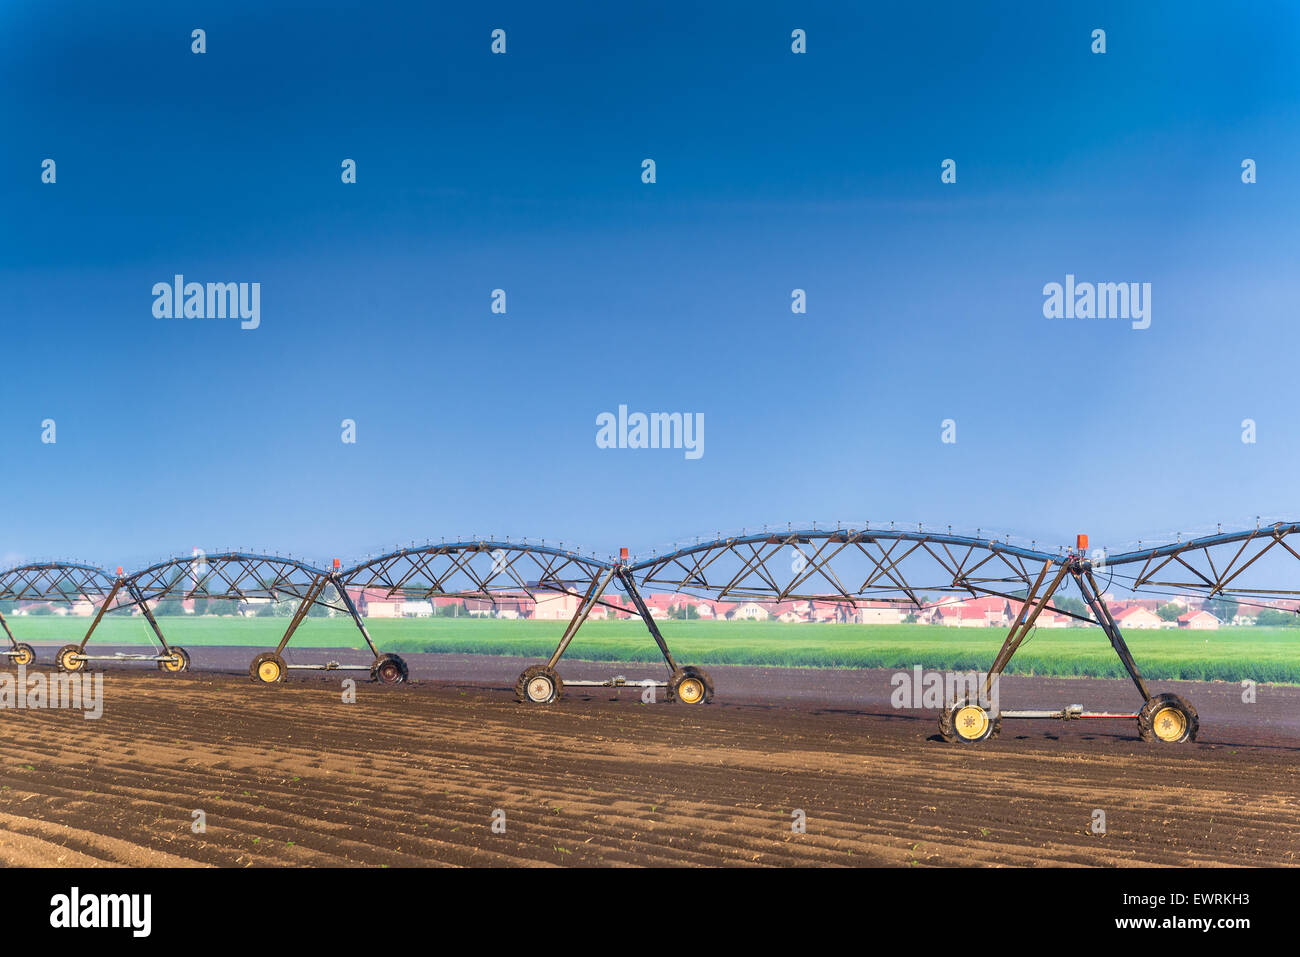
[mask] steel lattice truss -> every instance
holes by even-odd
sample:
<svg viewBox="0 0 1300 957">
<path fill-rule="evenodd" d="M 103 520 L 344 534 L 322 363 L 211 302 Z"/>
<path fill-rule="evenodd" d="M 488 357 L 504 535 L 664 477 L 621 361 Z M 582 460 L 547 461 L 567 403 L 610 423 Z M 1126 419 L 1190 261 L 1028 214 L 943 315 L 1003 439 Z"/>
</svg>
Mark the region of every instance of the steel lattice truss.
<svg viewBox="0 0 1300 957">
<path fill-rule="evenodd" d="M 163 599 L 226 599 L 239 601 L 260 600 L 313 602 L 342 611 L 348 610 L 328 586 L 331 577 L 328 572 L 287 557 L 228 552 L 172 559 L 131 574 L 124 580 L 127 585 L 119 606 Z"/>
<path fill-rule="evenodd" d="M 1028 590 L 1044 567 L 1063 564 L 1066 556 L 973 537 L 917 531 L 813 530 L 725 538 L 695 545 L 633 564 L 630 568 L 644 587 L 709 594 L 724 599 L 761 601 L 824 600 L 854 603 L 868 599 L 922 607 L 926 593 L 1003 594 Z"/>
<path fill-rule="evenodd" d="M 1212 597 L 1230 595 L 1252 598 L 1300 596 L 1300 564 L 1300 523 L 1280 523 L 1248 531 L 1223 533 L 1178 543 L 1150 547 L 1104 558 L 1104 569 L 1123 568 L 1121 574 L 1134 590 L 1174 590 Z"/>
<path fill-rule="evenodd" d="M 478 598 L 493 601 L 505 594 L 535 598 L 538 592 L 585 592 L 612 565 L 599 559 L 548 546 L 494 541 L 448 543 L 398 550 L 356 565 L 336 575 L 339 582 L 350 589 L 378 590 L 386 595 L 415 599 L 442 597 Z"/>
<path fill-rule="evenodd" d="M 111 594 L 114 588 L 114 578 L 103 570 L 83 564 L 51 562 L 22 565 L 0 573 L 0 600 L 66 602 L 70 604 L 81 599 L 96 602 Z"/>
<path fill-rule="evenodd" d="M 791 600 L 878 601 L 922 607 L 928 594 L 1024 595 L 1043 568 L 1058 568 L 1069 560 L 1070 552 L 1052 553 L 988 539 L 918 530 L 805 529 L 730 537 L 699 543 L 625 566 L 644 588 L 703 594 L 725 599 L 773 602 Z M 504 595 L 535 597 L 540 592 L 584 593 L 616 564 L 546 545 L 486 540 L 399 549 L 334 574 L 288 557 L 228 552 L 176 558 L 121 577 L 114 609 L 160 599 L 307 600 L 346 612 L 336 588 L 363 589 L 406 598 L 460 597 L 493 600 Z M 1136 591 L 1184 592 L 1209 596 L 1300 598 L 1300 522 L 1279 524 L 1141 548 L 1093 560 L 1096 569 Z M 0 572 L 0 600 L 70 602 L 112 596 L 120 577 L 78 562 L 29 563 Z"/>
</svg>

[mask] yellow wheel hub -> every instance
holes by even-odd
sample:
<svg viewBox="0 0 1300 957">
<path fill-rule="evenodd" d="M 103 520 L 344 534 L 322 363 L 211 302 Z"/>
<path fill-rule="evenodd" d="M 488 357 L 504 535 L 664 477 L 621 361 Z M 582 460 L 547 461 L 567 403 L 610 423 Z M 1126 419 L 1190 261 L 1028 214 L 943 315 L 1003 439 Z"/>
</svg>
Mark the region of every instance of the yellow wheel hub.
<svg viewBox="0 0 1300 957">
<path fill-rule="evenodd" d="M 1162 741 L 1175 742 L 1181 740 L 1187 730 L 1187 718 L 1178 708 L 1166 707 L 1156 713 L 1153 722 L 1153 729 L 1156 736 Z"/>
<path fill-rule="evenodd" d="M 280 666 L 274 661 L 267 661 L 261 663 L 258 668 L 258 675 L 261 680 L 267 683 L 272 683 L 278 680 L 280 673 Z"/>
<path fill-rule="evenodd" d="M 549 679 L 540 676 L 533 679 L 528 686 L 528 694 L 531 699 L 535 701 L 544 701 L 552 695 L 553 691 L 553 686 Z"/>
<path fill-rule="evenodd" d="M 69 671 L 74 671 L 79 669 L 84 662 L 78 660 L 73 656 L 78 653 L 70 651 L 64 654 L 61 662 L 64 668 Z"/>
<path fill-rule="evenodd" d="M 954 726 L 959 736 L 971 740 L 975 740 L 981 738 L 987 730 L 989 725 L 989 718 L 987 712 L 982 708 L 976 705 L 966 705 L 959 709 L 954 718 Z"/>
<path fill-rule="evenodd" d="M 165 669 L 172 672 L 179 672 L 182 667 L 182 661 L 178 655 L 174 659 L 164 662 Z"/>
<path fill-rule="evenodd" d="M 23 665 L 28 665 L 31 661 L 31 654 L 25 650 L 22 650 L 12 658 L 16 664 Z"/>
<path fill-rule="evenodd" d="M 678 686 L 677 693 L 680 700 L 685 703 L 691 704 L 700 702 L 704 696 L 704 684 L 698 679 L 692 677 L 681 682 Z"/>
</svg>

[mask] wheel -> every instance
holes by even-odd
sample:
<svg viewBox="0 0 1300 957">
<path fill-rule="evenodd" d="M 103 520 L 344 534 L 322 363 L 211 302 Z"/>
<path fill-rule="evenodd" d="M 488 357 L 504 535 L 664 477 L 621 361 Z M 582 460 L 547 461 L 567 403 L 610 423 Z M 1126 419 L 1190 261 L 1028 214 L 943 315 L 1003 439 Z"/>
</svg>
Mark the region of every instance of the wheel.
<svg viewBox="0 0 1300 957">
<path fill-rule="evenodd" d="M 942 713 L 939 722 L 940 731 L 945 740 L 955 743 L 974 743 L 988 740 L 999 735 L 1001 728 L 1001 715 L 993 716 L 983 707 L 969 698 L 955 702 Z"/>
<path fill-rule="evenodd" d="M 10 656 L 13 664 L 25 666 L 31 665 L 35 661 L 34 649 L 30 645 L 23 643 L 18 643 L 13 648 Z"/>
<path fill-rule="evenodd" d="M 1138 716 L 1139 735 L 1144 742 L 1181 743 L 1195 740 L 1199 727 L 1199 720 L 1196 710 L 1176 694 L 1164 693 L 1151 698 L 1145 703 Z"/>
<path fill-rule="evenodd" d="M 286 673 L 285 661 L 277 654 L 273 652 L 267 652 L 258 655 L 254 658 L 250 666 L 250 675 L 253 680 L 268 684 L 283 683 Z"/>
<path fill-rule="evenodd" d="M 675 671 L 670 678 L 667 690 L 667 701 L 679 701 L 685 704 L 706 704 L 713 698 L 714 688 L 711 679 L 703 669 L 692 666 L 686 666 Z"/>
<path fill-rule="evenodd" d="M 162 660 L 158 661 L 159 670 L 168 673 L 180 673 L 190 670 L 190 657 L 184 649 L 174 646 L 170 650 L 174 658 L 170 660 Z"/>
<path fill-rule="evenodd" d="M 85 659 L 76 657 L 82 654 L 81 646 L 74 644 L 61 647 L 56 656 L 56 663 L 59 670 L 64 672 L 75 673 L 85 670 L 87 663 Z"/>
<path fill-rule="evenodd" d="M 556 671 L 545 665 L 536 665 L 525 669 L 518 679 L 515 686 L 516 697 L 520 702 L 538 704 L 548 704 L 556 701 L 563 695 L 563 684 Z"/>
<path fill-rule="evenodd" d="M 382 684 L 395 685 L 408 681 L 409 671 L 408 667 L 402 658 L 394 654 L 385 654 L 378 659 L 372 669 L 371 675 L 372 679 Z"/>
</svg>

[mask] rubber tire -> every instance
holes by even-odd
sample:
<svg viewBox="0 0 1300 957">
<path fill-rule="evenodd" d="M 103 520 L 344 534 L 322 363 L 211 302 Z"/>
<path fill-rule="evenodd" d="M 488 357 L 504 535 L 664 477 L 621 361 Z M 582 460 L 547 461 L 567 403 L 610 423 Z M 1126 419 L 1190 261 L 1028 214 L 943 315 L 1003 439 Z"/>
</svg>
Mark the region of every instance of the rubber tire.
<svg viewBox="0 0 1300 957">
<path fill-rule="evenodd" d="M 958 734 L 955 725 L 955 714 L 962 708 L 971 703 L 969 699 L 963 699 L 952 704 L 942 712 L 939 721 L 939 730 L 945 741 L 951 743 L 974 744 L 990 740 L 997 737 L 1001 730 L 1001 714 L 996 715 L 990 722 L 989 727 L 980 738 L 968 739 Z"/>
<path fill-rule="evenodd" d="M 371 679 L 385 685 L 397 685 L 407 682 L 409 677 L 409 669 L 406 663 L 400 656 L 393 654 L 383 654 L 376 662 L 371 671 Z M 381 675 L 381 669 L 387 669 L 390 665 L 395 667 L 395 671 L 390 671 L 391 677 L 385 677 Z"/>
<path fill-rule="evenodd" d="M 551 704 L 556 702 L 563 696 L 564 688 L 563 683 L 556 671 L 545 665 L 534 665 L 524 670 L 519 677 L 515 686 L 515 692 L 518 702 L 530 704 Z M 553 690 L 551 696 L 543 701 L 536 701 L 528 696 L 528 686 L 537 676 L 545 676 L 552 682 Z"/>
<path fill-rule="evenodd" d="M 84 660 L 69 663 L 65 663 L 64 658 L 65 654 L 72 652 L 81 653 L 81 649 L 79 645 L 75 644 L 64 645 L 57 653 L 55 661 L 59 671 L 67 673 L 78 673 L 86 670 L 88 662 Z"/>
<path fill-rule="evenodd" d="M 169 662 L 161 660 L 157 662 L 159 670 L 165 673 L 182 673 L 190 670 L 190 657 L 184 649 L 172 645 L 171 652 L 180 657 L 180 665 L 176 668 L 169 667 Z"/>
<path fill-rule="evenodd" d="M 1196 710 L 1182 698 L 1172 693 L 1164 693 L 1153 697 L 1145 703 L 1138 716 L 1139 735 L 1142 741 L 1166 744 L 1174 744 L 1195 741 L 1199 728 L 1199 719 Z M 1154 716 L 1166 706 L 1172 706 L 1183 712 L 1187 722 L 1187 728 L 1182 737 L 1176 741 L 1163 741 L 1156 734 L 1154 728 Z"/>
<path fill-rule="evenodd" d="M 13 652 L 17 653 L 10 657 L 10 661 L 16 665 L 21 664 L 25 666 L 29 666 L 35 663 L 35 654 L 32 646 L 24 643 L 19 643 L 14 646 Z M 20 662 L 19 657 L 25 657 L 26 660 Z"/>
<path fill-rule="evenodd" d="M 263 684 L 276 684 L 284 682 L 287 672 L 284 660 L 277 654 L 273 652 L 265 652 L 256 656 L 250 665 L 249 673 L 253 681 Z M 275 661 L 279 666 L 279 676 L 272 682 L 265 681 L 259 674 L 259 666 L 266 661 Z"/>
<path fill-rule="evenodd" d="M 714 687 L 710 676 L 701 668 L 693 666 L 686 666 L 679 669 L 672 674 L 669 680 L 666 693 L 667 701 L 672 702 L 681 701 L 677 693 L 678 686 L 687 678 L 698 678 L 704 686 L 704 695 L 699 701 L 692 704 L 707 704 L 712 700 L 714 693 Z"/>
</svg>

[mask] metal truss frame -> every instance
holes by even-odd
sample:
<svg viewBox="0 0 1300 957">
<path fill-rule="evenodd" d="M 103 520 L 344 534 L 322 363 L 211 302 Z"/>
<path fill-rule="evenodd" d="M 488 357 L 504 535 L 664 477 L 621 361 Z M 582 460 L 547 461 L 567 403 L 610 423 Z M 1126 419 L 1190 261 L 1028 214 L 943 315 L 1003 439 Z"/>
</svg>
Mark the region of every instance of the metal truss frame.
<svg viewBox="0 0 1300 957">
<path fill-rule="evenodd" d="M 840 603 L 854 608 L 865 602 L 882 602 L 925 610 L 925 592 L 1001 597 L 1020 606 L 1009 631 L 985 677 L 979 694 L 948 703 L 939 724 L 948 740 L 975 742 L 996 735 L 1002 718 L 1136 718 L 1141 732 L 1163 739 L 1161 732 L 1196 735 L 1196 712 L 1174 695 L 1151 695 L 1119 627 L 1108 610 L 1085 553 L 1087 536 L 1080 536 L 1075 551 L 1049 552 L 984 538 L 922 530 L 815 528 L 737 536 L 702 542 L 632 564 L 628 569 L 643 585 L 737 601 L 773 602 L 808 601 Z M 1045 611 L 1099 625 L 1142 698 L 1142 710 L 1119 713 L 1086 710 L 1079 704 L 1051 710 L 998 710 L 992 693 L 996 682 Z M 1080 615 L 1051 603 L 1067 579 L 1076 584 L 1090 615 Z M 786 572 L 776 568 L 776 559 L 789 548 L 795 559 Z M 1126 554 L 1107 563 L 1113 565 L 1138 560 Z M 929 577 L 921 581 L 914 569 L 920 563 Z"/>
<path fill-rule="evenodd" d="M 66 602 L 70 605 L 78 600 L 102 601 L 101 608 L 109 602 L 117 587 L 115 579 L 104 570 L 85 564 L 66 562 L 43 562 L 20 565 L 0 572 L 0 601 L 31 601 Z M 0 623 L 11 646 L 2 653 L 15 664 L 25 666 L 35 663 L 35 652 L 31 645 L 17 641 L 4 615 L 0 611 Z"/>
<path fill-rule="evenodd" d="M 1278 523 L 1251 530 L 1217 534 L 1176 543 L 1135 550 L 1104 558 L 1106 567 L 1136 566 L 1137 570 L 1131 581 L 1130 588 L 1172 588 L 1204 595 L 1208 598 L 1231 595 L 1249 598 L 1300 596 L 1300 589 L 1284 589 L 1272 587 L 1252 587 L 1238 581 L 1266 555 L 1300 561 L 1300 523 Z"/>
<path fill-rule="evenodd" d="M 597 606 L 629 611 L 604 597 L 612 582 L 624 591 L 659 649 L 669 673 L 668 680 L 569 681 L 569 685 L 666 687 L 669 699 L 703 703 L 712 697 L 712 682 L 700 668 L 679 666 L 641 591 L 652 588 L 731 601 L 836 603 L 850 608 L 877 602 L 925 610 L 929 594 L 1002 597 L 1020 609 L 981 686 L 985 698 L 1045 611 L 1100 626 L 1143 700 L 1140 711 L 1119 713 L 1085 711 L 1079 704 L 1056 710 L 981 712 L 975 699 L 952 702 L 940 724 L 947 738 L 971 742 L 995 734 L 1001 718 L 1137 718 L 1142 735 L 1157 740 L 1191 740 L 1198 724 L 1194 709 L 1171 694 L 1152 695 L 1096 580 L 1103 568 L 1136 593 L 1172 588 L 1213 599 L 1300 599 L 1300 590 L 1255 580 L 1270 561 L 1300 561 L 1300 523 L 1278 523 L 1250 530 L 1217 534 L 1088 559 L 1086 536 L 1056 554 L 992 539 L 917 529 L 804 529 L 717 538 L 633 562 L 624 548 L 615 562 L 541 543 L 477 540 L 399 549 L 341 570 L 337 559 L 329 572 L 286 557 L 232 552 L 176 558 L 125 576 L 78 563 L 32 563 L 0 572 L 0 600 L 74 601 L 83 597 L 100 605 L 83 639 L 60 650 L 58 664 L 74 671 L 97 658 L 154 660 L 165 671 L 185 671 L 189 655 L 168 642 L 148 603 L 166 598 L 298 600 L 298 604 L 276 649 L 256 657 L 249 671 L 256 680 L 278 683 L 288 669 L 369 670 L 377 680 L 394 684 L 407 679 L 406 666 L 398 656 L 379 653 L 349 589 L 419 599 L 454 597 L 499 601 L 560 594 L 579 599 L 549 660 L 524 671 L 515 687 L 521 700 L 540 703 L 556 700 L 564 690 L 555 668 Z M 375 659 L 368 665 L 285 664 L 282 654 L 314 603 L 350 614 Z M 138 606 L 162 648 L 162 655 L 91 656 L 84 651 L 104 614 Z M 22 665 L 35 660 L 30 646 L 19 643 L 4 616 L 0 616 L 9 647 L 4 654 Z M 1079 589 L 1087 615 L 1059 607 L 1051 601 L 1069 581 Z M 788 548 L 795 559 L 785 573 L 778 568 L 777 557 Z"/>
<path fill-rule="evenodd" d="M 330 572 L 289 557 L 239 552 L 218 552 L 171 559 L 136 572 L 122 580 L 129 591 L 129 604 L 137 604 L 149 617 L 160 640 L 166 641 L 149 612 L 148 601 L 165 599 L 256 600 L 274 601 L 297 600 L 297 605 L 275 650 L 256 655 L 250 666 L 250 677 L 267 684 L 283 682 L 289 670 L 369 671 L 373 679 L 393 685 L 407 680 L 408 671 L 400 656 L 382 654 L 374 643 L 356 607 L 338 579 L 338 561 Z M 314 604 L 348 614 L 374 657 L 370 663 L 346 664 L 332 660 L 322 663 L 288 663 L 282 655 Z M 327 589 L 334 587 L 335 598 L 327 597 Z"/>
<path fill-rule="evenodd" d="M 396 550 L 347 569 L 338 576 L 347 587 L 410 599 L 451 597 L 480 599 L 495 603 L 506 598 L 526 597 L 535 600 L 554 593 L 580 599 L 547 663 L 526 669 L 515 688 L 521 701 L 546 704 L 561 697 L 564 687 L 652 687 L 668 689 L 669 700 L 696 701 L 711 697 L 712 685 L 699 669 L 679 667 L 639 592 L 624 555 L 616 564 L 553 546 L 506 541 L 484 540 L 444 543 Z M 668 680 L 629 680 L 620 675 L 606 680 L 560 680 L 556 667 L 582 626 L 598 606 L 625 611 L 629 610 L 603 598 L 608 587 L 615 579 L 626 592 L 662 654 L 669 671 Z"/>
</svg>

